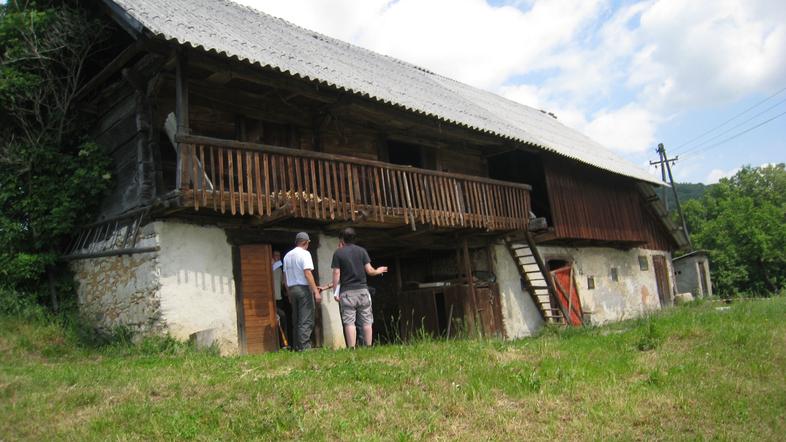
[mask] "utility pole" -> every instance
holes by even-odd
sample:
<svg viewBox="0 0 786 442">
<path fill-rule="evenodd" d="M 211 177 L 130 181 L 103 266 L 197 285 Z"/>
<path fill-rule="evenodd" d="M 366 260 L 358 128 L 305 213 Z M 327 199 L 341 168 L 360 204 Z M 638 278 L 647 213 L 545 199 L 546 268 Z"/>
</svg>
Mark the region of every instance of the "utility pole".
<svg viewBox="0 0 786 442">
<path fill-rule="evenodd" d="M 672 189 L 677 209 L 680 216 L 683 231 L 685 234 L 690 250 L 693 250 L 692 242 L 689 235 L 685 218 L 684 216 L 676 189 L 671 170 L 671 165 L 675 163 L 680 157 L 668 158 L 664 145 L 661 142 L 656 150 L 660 157 L 659 161 L 651 161 L 649 165 L 658 165 L 661 169 L 663 181 L 666 182 L 666 177 L 668 174 L 668 181 Z M 664 203 L 668 212 L 668 204 L 664 193 Z"/>
<path fill-rule="evenodd" d="M 678 156 L 672 159 L 668 159 L 665 153 L 665 149 L 661 149 L 662 143 L 656 150 L 659 155 L 659 161 L 650 161 L 649 164 L 654 165 L 661 170 L 662 180 L 665 184 L 667 182 L 665 162 L 671 162 L 677 162 Z M 669 211 L 669 206 L 667 194 L 668 190 L 664 186 L 661 197 L 665 206 L 666 210 Z"/>
</svg>

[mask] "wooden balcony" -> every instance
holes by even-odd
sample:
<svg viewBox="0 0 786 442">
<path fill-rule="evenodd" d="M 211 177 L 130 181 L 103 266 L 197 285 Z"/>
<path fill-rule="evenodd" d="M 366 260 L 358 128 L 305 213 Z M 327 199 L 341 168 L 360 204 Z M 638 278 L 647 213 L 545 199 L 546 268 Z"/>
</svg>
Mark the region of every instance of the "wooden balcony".
<svg viewBox="0 0 786 442">
<path fill-rule="evenodd" d="M 420 224 L 446 229 L 473 229 L 489 231 L 512 231 L 526 228 L 530 206 L 530 186 L 478 177 L 441 172 L 323 153 L 203 137 L 178 135 L 178 184 L 184 203 L 196 210 L 208 209 L 234 215 L 255 215 L 270 219 L 278 219 L 284 216 L 322 221 L 327 223 L 352 222 L 381 226 L 409 225 L 414 231 Z"/>
</svg>

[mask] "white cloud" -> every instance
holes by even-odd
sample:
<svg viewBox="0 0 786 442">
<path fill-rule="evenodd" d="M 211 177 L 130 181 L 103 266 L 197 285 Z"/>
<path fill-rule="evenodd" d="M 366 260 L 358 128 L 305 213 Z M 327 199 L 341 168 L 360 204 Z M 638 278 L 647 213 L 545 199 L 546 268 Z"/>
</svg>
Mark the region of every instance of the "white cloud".
<svg viewBox="0 0 786 442">
<path fill-rule="evenodd" d="M 659 0 L 641 13 L 640 27 L 633 32 L 646 49 L 639 53 L 633 66 L 633 71 L 643 74 L 631 76 L 631 84 L 642 86 L 646 97 L 654 105 L 666 107 L 697 107 L 733 101 L 753 92 L 768 92 L 779 86 L 786 74 L 786 8 L 783 1 L 745 0 L 719 0 L 710 4 L 678 0 Z"/>
<path fill-rule="evenodd" d="M 585 126 L 584 130 L 587 135 L 605 145 L 620 152 L 643 152 L 655 144 L 655 131 L 658 119 L 649 111 L 632 103 L 614 111 L 603 111 L 599 113 Z"/>
</svg>

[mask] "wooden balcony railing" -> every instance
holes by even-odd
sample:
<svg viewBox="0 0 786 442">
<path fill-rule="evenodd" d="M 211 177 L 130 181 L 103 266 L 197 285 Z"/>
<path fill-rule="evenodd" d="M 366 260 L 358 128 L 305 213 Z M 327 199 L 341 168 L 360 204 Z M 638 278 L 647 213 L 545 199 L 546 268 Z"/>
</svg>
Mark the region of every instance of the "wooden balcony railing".
<svg viewBox="0 0 786 442">
<path fill-rule="evenodd" d="M 381 162 L 300 150 L 194 136 L 177 135 L 180 151 L 178 157 L 178 186 L 184 196 L 184 200 L 195 209 L 208 208 L 225 213 L 274 217 L 284 212 L 295 217 L 327 221 L 361 221 L 371 223 L 411 225 L 424 224 L 447 228 L 465 228 L 500 231 L 526 229 L 530 206 L 530 186 L 464 175 L 427 170 Z"/>
</svg>

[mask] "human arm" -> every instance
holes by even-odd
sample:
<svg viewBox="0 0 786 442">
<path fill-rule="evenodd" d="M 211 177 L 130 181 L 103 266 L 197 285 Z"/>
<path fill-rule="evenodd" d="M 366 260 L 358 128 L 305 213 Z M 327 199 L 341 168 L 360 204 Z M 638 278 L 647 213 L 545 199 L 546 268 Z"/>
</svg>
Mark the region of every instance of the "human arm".
<svg viewBox="0 0 786 442">
<path fill-rule="evenodd" d="M 331 284 L 333 288 L 337 288 L 340 280 L 340 269 L 338 268 L 334 268 L 333 271 L 332 284 Z M 334 290 L 334 298 L 337 302 L 339 299 L 339 294 L 338 292 Z"/>
<path fill-rule="evenodd" d="M 365 270 L 367 275 L 370 276 L 375 276 L 380 275 L 387 272 L 389 268 L 385 266 L 381 266 L 377 268 L 375 268 L 369 263 L 365 263 Z"/>
</svg>

